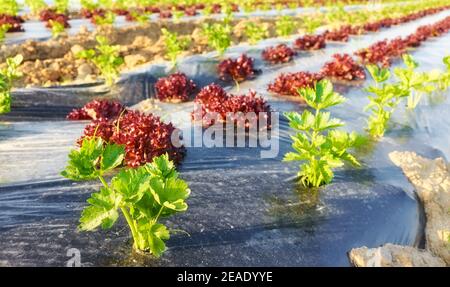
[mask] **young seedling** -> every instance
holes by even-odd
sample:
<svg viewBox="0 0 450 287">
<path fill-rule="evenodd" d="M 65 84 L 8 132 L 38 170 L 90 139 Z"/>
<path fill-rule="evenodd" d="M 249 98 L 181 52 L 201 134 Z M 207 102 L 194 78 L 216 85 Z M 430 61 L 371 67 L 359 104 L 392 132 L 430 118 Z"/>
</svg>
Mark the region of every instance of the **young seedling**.
<svg viewBox="0 0 450 287">
<path fill-rule="evenodd" d="M 82 51 L 77 55 L 80 58 L 86 59 L 92 62 L 99 70 L 107 85 L 112 86 L 118 77 L 119 73 L 119 68 L 124 62 L 123 58 L 119 54 L 119 46 L 115 46 L 109 45 L 108 41 L 105 37 L 101 36 L 97 36 L 96 39 L 98 44 L 95 49 L 90 49 Z"/>
<path fill-rule="evenodd" d="M 80 5 L 81 3 L 82 8 L 87 10 L 90 11 L 97 9 L 99 6 L 100 5 L 92 0 L 80 0 Z"/>
<path fill-rule="evenodd" d="M 54 3 L 55 3 L 54 5 L 57 13 L 64 14 L 66 14 L 68 12 L 69 8 L 69 0 L 55 0 Z"/>
<path fill-rule="evenodd" d="M 318 28 L 322 25 L 322 21 L 319 19 L 317 19 L 317 16 L 311 16 L 307 17 L 304 17 L 303 20 L 303 26 L 307 34 L 313 34 L 316 30 Z"/>
<path fill-rule="evenodd" d="M 402 57 L 406 68 L 398 68 L 394 69 L 394 73 L 400 82 L 400 86 L 405 90 L 409 91 L 409 95 L 407 99 L 407 108 L 411 109 L 415 109 L 424 94 L 432 93 L 436 87 L 431 83 L 434 79 L 431 74 L 422 72 L 418 72 L 414 70 L 420 65 L 408 54 L 404 54 Z"/>
<path fill-rule="evenodd" d="M 408 90 L 405 90 L 400 84 L 396 83 L 389 84 L 385 83 L 390 77 L 390 72 L 388 69 L 380 68 L 375 65 L 370 65 L 366 67 L 376 84 L 367 88 L 366 91 L 374 95 L 369 97 L 369 103 L 365 108 L 366 112 L 368 110 L 372 113 L 369 117 L 367 130 L 372 137 L 378 138 L 383 136 L 388 126 L 388 123 L 392 114 L 400 102 L 403 97 L 407 97 L 409 94 Z"/>
<path fill-rule="evenodd" d="M 276 34 L 281 37 L 286 37 L 294 33 L 296 28 L 296 24 L 291 16 L 286 15 L 279 17 L 276 23 Z"/>
<path fill-rule="evenodd" d="M 16 16 L 17 15 L 20 8 L 19 4 L 14 0 L 4 0 L 0 1 L 0 14 L 3 14 L 12 16 Z"/>
<path fill-rule="evenodd" d="M 207 3 L 205 7 L 202 11 L 202 14 L 205 16 L 210 16 L 212 13 L 212 5 L 208 4 Z"/>
<path fill-rule="evenodd" d="M 258 25 L 253 22 L 247 22 L 245 26 L 244 32 L 247 37 L 250 44 L 253 45 L 257 44 L 260 41 L 268 36 L 268 31 L 266 26 L 262 25 Z"/>
<path fill-rule="evenodd" d="M 135 11 L 132 11 L 131 14 L 133 18 L 137 22 L 142 25 L 148 23 L 149 19 L 149 15 L 145 13 L 139 13 Z"/>
<path fill-rule="evenodd" d="M 64 24 L 60 23 L 59 21 L 55 21 L 50 19 L 49 22 L 51 29 L 53 39 L 54 38 L 56 38 L 63 33 L 64 33 L 65 29 Z"/>
<path fill-rule="evenodd" d="M 11 27 L 11 25 L 7 24 L 3 24 L 5 25 L 0 25 L 0 42 L 1 44 L 4 40 L 7 32 Z"/>
<path fill-rule="evenodd" d="M 103 17 L 99 15 L 95 15 L 94 17 L 94 21 L 96 25 L 103 26 L 110 26 L 114 24 L 115 20 L 115 15 L 113 12 L 109 11 L 108 11 Z"/>
<path fill-rule="evenodd" d="M 438 86 L 441 91 L 447 90 L 450 85 L 450 56 L 447 56 L 443 58 L 443 62 L 446 66 L 446 71 L 442 73 L 441 73 L 440 77 L 438 81 Z"/>
<path fill-rule="evenodd" d="M 115 1 L 113 0 L 99 0 L 97 1 L 99 5 L 99 6 L 105 9 L 109 9 L 110 10 L 114 8 Z"/>
<path fill-rule="evenodd" d="M 332 118 L 330 112 L 324 112 L 321 110 L 343 103 L 346 98 L 333 91 L 333 87 L 331 82 L 327 80 L 322 80 L 317 82 L 314 88 L 299 89 L 299 93 L 305 100 L 309 107 L 316 111 L 313 113 L 306 109 L 302 114 L 295 112 L 290 112 L 284 113 L 290 123 L 290 127 L 299 132 L 296 135 L 292 136 L 294 152 L 287 153 L 284 157 L 284 161 L 301 161 L 300 169 L 298 176 L 305 187 L 317 187 L 331 182 L 334 176 L 333 169 L 343 166 L 345 161 L 357 166 L 361 165 L 347 150 L 355 146 L 357 141 L 357 137 L 356 133 L 348 133 L 337 128 L 345 125 L 340 119 Z"/>
<path fill-rule="evenodd" d="M 123 214 L 129 226 L 133 240 L 133 246 L 135 250 L 149 252 L 158 258 L 166 249 L 165 242 L 170 236 L 170 230 L 158 221 L 163 217 L 167 217 L 173 214 L 186 211 L 188 207 L 185 201 L 190 194 L 190 190 L 185 181 L 179 179 L 173 163 L 169 159 L 167 154 L 154 158 L 153 162 L 137 168 L 127 168 L 120 170 L 118 174 L 114 176 L 108 184 L 104 176 L 115 168 L 121 166 L 125 155 L 125 150 L 123 146 L 104 142 L 101 138 L 92 137 L 84 139 L 79 150 L 72 150 L 69 155 L 69 164 L 61 174 L 65 177 L 75 181 L 92 180 L 98 178 L 103 185 L 98 193 L 93 193 L 87 201 L 89 205 L 82 211 L 79 228 L 82 231 L 92 231 L 101 226 L 104 229 L 111 229 L 119 217 L 119 211 Z"/>
<path fill-rule="evenodd" d="M 8 58 L 6 61 L 6 67 L 0 70 L 0 114 L 6 113 L 10 112 L 11 108 L 11 90 L 13 86 L 13 81 L 21 77 L 22 73 L 18 71 L 18 66 L 22 63 L 23 59 L 22 55 L 19 54 L 13 58 Z"/>
<path fill-rule="evenodd" d="M 178 10 L 174 7 L 172 10 L 172 14 L 174 22 L 175 23 L 179 23 L 181 18 L 182 17 L 183 17 L 185 13 L 183 12 L 185 11 L 180 11 Z"/>
<path fill-rule="evenodd" d="M 43 10 L 47 8 L 47 5 L 45 1 L 43 0 L 25 0 L 25 4 L 29 7 L 32 13 L 32 14 L 37 15 Z"/>
<path fill-rule="evenodd" d="M 181 52 L 186 50 L 189 46 L 190 42 L 190 39 L 186 37 L 179 37 L 177 33 L 175 32 L 170 32 L 166 29 L 162 27 L 161 31 L 164 37 L 164 39 L 166 47 L 166 53 L 167 57 L 171 62 L 173 66 L 175 66 L 177 61 L 177 57 L 179 56 Z"/>
<path fill-rule="evenodd" d="M 208 45 L 216 50 L 221 57 L 224 54 L 226 50 L 231 44 L 231 33 L 232 31 L 231 26 L 225 23 L 216 23 L 210 24 L 208 23 L 203 25 L 203 32 L 208 40 Z"/>
</svg>

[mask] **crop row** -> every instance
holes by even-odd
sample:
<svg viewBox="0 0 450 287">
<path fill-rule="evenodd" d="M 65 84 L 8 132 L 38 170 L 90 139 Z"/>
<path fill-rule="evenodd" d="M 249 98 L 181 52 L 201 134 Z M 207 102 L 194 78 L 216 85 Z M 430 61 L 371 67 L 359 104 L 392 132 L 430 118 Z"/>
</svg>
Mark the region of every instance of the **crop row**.
<svg viewBox="0 0 450 287">
<path fill-rule="evenodd" d="M 288 0 L 282 1 L 276 0 L 266 1 L 248 0 L 243 3 L 238 4 L 232 1 L 193 1 L 185 1 L 169 1 L 169 3 L 163 3 L 160 1 L 136 0 L 137 1 L 111 0 L 103 1 L 81 0 L 81 9 L 76 12 L 71 8 L 68 0 L 55 0 L 54 5 L 50 6 L 43 0 L 26 0 L 25 2 L 32 14 L 23 17 L 18 15 L 21 7 L 16 0 L 5 0 L 0 3 L 0 26 L 3 24 L 10 24 L 9 32 L 14 32 L 23 31 L 21 25 L 25 18 L 32 18 L 37 15 L 40 20 L 47 22 L 48 27 L 53 24 L 48 20 L 62 24 L 67 28 L 69 18 L 77 18 L 81 17 L 89 19 L 95 24 L 114 21 L 115 15 L 125 16 L 127 21 L 148 21 L 150 14 L 158 14 L 160 18 L 174 18 L 178 19 L 182 16 L 193 16 L 198 15 L 200 10 L 202 15 L 207 16 L 213 14 L 239 12 L 239 11 L 250 12 L 257 10 L 270 10 L 274 8 L 281 10 L 286 8 L 293 9 L 298 7 L 313 6 L 321 6 L 325 4 L 332 4 L 325 1 L 292 1 Z M 333 1 L 332 5 L 337 5 L 364 3 L 368 1 L 360 0 L 347 0 L 345 1 Z"/>
<path fill-rule="evenodd" d="M 374 11 L 356 11 L 348 12 L 340 10 L 333 10 L 319 16 L 315 14 L 307 15 L 301 19 L 289 18 L 249 20 L 243 20 L 239 21 L 227 19 L 223 21 L 215 20 L 201 26 L 192 23 L 186 25 L 182 23 L 160 24 L 154 23 L 142 26 L 113 29 L 105 27 L 90 35 L 84 32 L 72 37 L 55 39 L 43 42 L 31 41 L 19 45 L 4 46 L 0 51 L 0 57 L 4 59 L 19 54 L 23 54 L 24 62 L 19 69 L 25 76 L 16 84 L 20 86 L 33 85 L 53 85 L 63 82 L 69 83 L 74 80 L 81 81 L 92 81 L 99 77 L 110 79 L 111 71 L 118 71 L 128 70 L 145 63 L 159 61 L 163 58 L 169 59 L 175 64 L 179 55 L 186 55 L 208 51 L 215 49 L 222 53 L 232 44 L 245 41 L 256 43 L 260 40 L 268 37 L 285 36 L 298 32 L 299 23 L 303 31 L 313 31 L 322 25 L 327 24 L 329 28 L 325 39 L 311 34 L 297 40 L 293 47 L 297 50 L 319 48 L 323 47 L 331 34 L 341 34 L 348 38 L 349 34 L 342 32 L 356 26 L 361 33 L 365 26 L 368 31 L 372 31 L 374 26 L 387 27 L 389 20 L 393 24 L 406 15 L 413 15 L 421 17 L 421 11 L 430 11 L 437 7 L 442 7 L 442 1 L 436 1 L 418 5 L 410 5 L 394 6 Z M 106 69 L 108 74 L 104 73 L 103 65 L 98 65 L 92 57 L 94 53 L 79 53 L 80 49 L 91 50 L 96 50 L 106 45 L 99 44 L 95 47 L 95 35 L 103 35 L 116 45 L 115 52 L 110 54 L 124 59 L 120 61 L 113 61 L 114 65 L 121 63 L 113 69 Z M 283 53 L 270 59 L 275 62 Z M 290 60 L 289 51 L 284 60 Z M 322 20 L 315 23 L 317 17 Z M 357 23 L 350 27 L 348 23 Z M 341 28 L 332 28 L 337 26 Z"/>
</svg>

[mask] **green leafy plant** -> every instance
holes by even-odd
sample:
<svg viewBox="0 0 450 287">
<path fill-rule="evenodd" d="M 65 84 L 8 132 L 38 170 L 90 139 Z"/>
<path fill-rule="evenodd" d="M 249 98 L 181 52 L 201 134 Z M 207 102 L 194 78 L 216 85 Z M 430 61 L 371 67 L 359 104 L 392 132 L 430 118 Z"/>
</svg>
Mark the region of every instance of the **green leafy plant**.
<svg viewBox="0 0 450 287">
<path fill-rule="evenodd" d="M 109 10 L 113 9 L 116 1 L 112 0 L 98 0 L 97 2 L 99 5 L 100 6 L 105 9 L 109 9 Z"/>
<path fill-rule="evenodd" d="M 369 97 L 369 103 L 365 108 L 366 112 L 368 109 L 371 113 L 368 120 L 368 125 L 367 129 L 370 135 L 374 137 L 382 137 L 386 130 L 391 116 L 403 97 L 407 97 L 409 94 L 408 90 L 405 90 L 403 86 L 397 83 L 385 83 L 390 77 L 390 71 L 384 68 L 380 68 L 375 65 L 369 65 L 367 68 L 371 76 L 374 80 L 376 84 L 368 87 L 365 90 L 373 95 Z"/>
<path fill-rule="evenodd" d="M 6 34 L 7 33 L 11 26 L 12 25 L 6 24 L 2 24 L 4 25 L 0 25 L 0 43 L 4 41 Z"/>
<path fill-rule="evenodd" d="M 225 23 L 215 23 L 211 24 L 206 22 L 203 27 L 203 32 L 208 40 L 208 45 L 217 51 L 219 55 L 223 55 L 228 47 L 231 45 L 231 33 L 232 31 L 231 26 Z"/>
<path fill-rule="evenodd" d="M 54 6 L 55 8 L 57 13 L 66 14 L 68 12 L 69 8 L 69 0 L 54 0 Z"/>
<path fill-rule="evenodd" d="M 164 39 L 166 47 L 166 55 L 173 65 L 176 65 L 177 58 L 180 54 L 181 52 L 186 50 L 189 46 L 190 42 L 190 39 L 186 37 L 181 37 L 175 32 L 171 32 L 164 28 L 162 28 L 161 31 L 164 37 Z"/>
<path fill-rule="evenodd" d="M 5 14 L 7 15 L 16 16 L 20 8 L 20 5 L 14 0 L 3 0 L 1 1 L 0 2 L 0 14 Z"/>
<path fill-rule="evenodd" d="M 322 25 L 322 21 L 315 16 L 315 15 L 313 16 L 307 16 L 303 18 L 303 27 L 308 34 L 313 34 L 316 30 L 318 28 Z"/>
<path fill-rule="evenodd" d="M 99 4 L 95 2 L 92 0 L 80 0 L 80 3 L 83 9 L 85 9 L 89 11 L 91 11 L 99 7 Z"/>
<path fill-rule="evenodd" d="M 268 31 L 266 26 L 262 25 L 257 25 L 256 23 L 252 22 L 247 22 L 245 25 L 244 32 L 247 37 L 250 44 L 254 45 L 258 43 L 260 41 L 268 36 Z"/>
<path fill-rule="evenodd" d="M 99 179 L 103 185 L 99 192 L 93 193 L 87 201 L 90 205 L 84 209 L 81 215 L 79 229 L 83 231 L 92 231 L 99 227 L 106 229 L 112 228 L 119 217 L 119 211 L 123 214 L 130 229 L 133 240 L 133 246 L 135 250 L 146 251 L 158 257 L 166 250 L 165 241 L 170 238 L 170 230 L 164 225 L 159 222 L 160 219 L 177 213 L 186 211 L 188 207 L 185 201 L 190 194 L 190 190 L 186 182 L 178 178 L 178 174 L 173 163 L 169 159 L 167 154 L 154 158 L 152 162 L 138 168 L 131 168 L 121 169 L 111 180 L 109 185 L 103 176 L 122 164 L 125 153 L 124 147 L 116 144 L 105 143 L 101 138 L 92 137 L 84 139 L 79 150 L 72 150 L 69 155 L 69 164 L 61 174 L 65 177 L 77 181 Z"/>
<path fill-rule="evenodd" d="M 139 13 L 135 11 L 132 11 L 131 14 L 133 18 L 136 21 L 141 24 L 145 24 L 148 23 L 149 19 L 149 15 L 145 13 Z"/>
<path fill-rule="evenodd" d="M 51 19 L 50 18 L 49 23 L 50 25 L 53 38 L 56 38 L 63 33 L 64 33 L 65 29 L 64 24 L 60 23 L 59 21 L 55 21 Z"/>
<path fill-rule="evenodd" d="M 96 25 L 103 26 L 109 26 L 114 24 L 116 18 L 114 13 L 110 11 L 107 11 L 104 16 L 96 15 L 94 17 L 94 21 Z"/>
<path fill-rule="evenodd" d="M 205 16 L 210 16 L 212 13 L 212 5 L 208 4 L 206 4 L 204 9 L 202 10 L 202 14 Z"/>
<path fill-rule="evenodd" d="M 285 15 L 283 16 L 282 16 L 277 20 L 275 30 L 276 30 L 276 34 L 281 37 L 285 37 L 290 35 L 294 33 L 296 29 L 296 24 L 291 16 Z"/>
<path fill-rule="evenodd" d="M 443 62 L 446 66 L 446 71 L 440 74 L 440 76 L 437 82 L 438 88 L 442 91 L 447 90 L 450 86 L 450 56 L 447 56 L 443 58 Z"/>
<path fill-rule="evenodd" d="M 344 162 L 348 162 L 359 167 L 359 163 L 347 150 L 355 146 L 358 138 L 356 133 L 348 133 L 337 128 L 345 125 L 340 119 L 332 118 L 330 112 L 324 112 L 321 110 L 343 103 L 346 98 L 333 91 L 333 87 L 331 82 L 327 80 L 322 80 L 317 82 L 314 88 L 309 88 L 299 89 L 299 93 L 304 99 L 310 108 L 315 109 L 315 114 L 306 109 L 302 114 L 295 112 L 290 112 L 284 113 L 290 123 L 290 127 L 299 132 L 291 137 L 293 141 L 292 147 L 296 151 L 285 154 L 284 161 L 300 161 L 301 163 L 298 175 L 303 185 L 307 187 L 317 187 L 331 182 L 334 176 L 333 169 L 344 165 Z"/>
<path fill-rule="evenodd" d="M 98 45 L 93 49 L 84 50 L 77 54 L 78 57 L 89 60 L 99 69 L 102 76 L 105 80 L 105 82 L 108 86 L 112 86 L 118 77 L 119 73 L 119 67 L 124 63 L 124 59 L 119 54 L 119 46 L 114 46 L 110 45 L 106 37 L 101 36 L 97 36 L 96 38 Z"/>
<path fill-rule="evenodd" d="M 177 10 L 174 6 L 172 9 L 172 13 L 173 19 L 175 23 L 179 23 L 181 18 L 185 15 L 184 11 L 181 11 Z"/>
<path fill-rule="evenodd" d="M 36 15 L 40 13 L 39 12 L 48 7 L 45 1 L 43 0 L 25 0 L 25 4 L 29 7 L 32 13 Z"/>
<path fill-rule="evenodd" d="M 408 54 L 404 54 L 402 58 L 406 67 L 404 68 L 395 68 L 394 73 L 400 82 L 399 85 L 405 90 L 410 92 L 407 99 L 407 107 L 410 109 L 414 109 L 418 104 L 423 95 L 435 91 L 435 86 L 431 83 L 437 79 L 432 73 L 418 72 L 415 69 L 420 65 Z"/>
<path fill-rule="evenodd" d="M 22 76 L 22 73 L 18 71 L 18 66 L 22 63 L 23 59 L 22 55 L 19 54 L 13 58 L 8 58 L 6 61 L 6 67 L 0 70 L 0 114 L 6 113 L 10 112 L 11 108 L 11 90 L 13 86 L 14 81 Z"/>
</svg>

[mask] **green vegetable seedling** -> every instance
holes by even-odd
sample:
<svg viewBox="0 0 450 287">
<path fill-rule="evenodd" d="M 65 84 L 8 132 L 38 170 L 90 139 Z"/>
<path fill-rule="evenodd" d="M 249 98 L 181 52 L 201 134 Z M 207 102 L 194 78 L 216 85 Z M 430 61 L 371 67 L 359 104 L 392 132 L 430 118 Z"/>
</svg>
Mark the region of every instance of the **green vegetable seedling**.
<svg viewBox="0 0 450 287">
<path fill-rule="evenodd" d="M 0 43 L 4 41 L 6 34 L 11 27 L 11 25 L 7 24 L 2 24 L 4 25 L 0 25 Z"/>
<path fill-rule="evenodd" d="M 279 17 L 276 23 L 276 34 L 281 37 L 286 37 L 294 33 L 296 28 L 296 24 L 291 16 L 286 15 Z"/>
<path fill-rule="evenodd" d="M 402 89 L 409 91 L 409 95 L 407 99 L 407 107 L 414 110 L 419 103 L 421 99 L 423 94 L 427 94 L 432 92 L 435 90 L 435 86 L 430 83 L 434 80 L 432 74 L 423 72 L 417 72 L 415 69 L 419 66 L 417 62 L 409 54 L 405 54 L 402 56 L 404 63 L 407 66 L 404 68 L 398 68 L 394 69 L 394 73 L 400 82 Z"/>
<path fill-rule="evenodd" d="M 66 14 L 68 12 L 69 8 L 69 0 L 55 0 L 54 3 L 55 3 L 54 5 L 57 13 Z"/>
<path fill-rule="evenodd" d="M 203 25 L 203 32 L 208 40 L 208 45 L 217 51 L 220 56 L 224 54 L 226 50 L 231 44 L 231 26 L 225 22 L 223 23 L 215 23 L 211 24 L 207 23 Z"/>
<path fill-rule="evenodd" d="M 15 0 L 4 0 L 0 1 L 0 14 L 15 16 L 18 14 L 20 7 L 17 1 Z"/>
<path fill-rule="evenodd" d="M 327 80 L 322 80 L 317 82 L 314 88 L 299 89 L 299 93 L 304 99 L 309 107 L 316 111 L 313 113 L 306 109 L 302 114 L 295 112 L 288 112 L 284 114 L 289 120 L 290 127 L 299 132 L 291 137 L 293 141 L 292 147 L 296 151 L 285 154 L 284 161 L 301 161 L 300 169 L 298 176 L 305 187 L 317 187 L 331 182 L 334 176 L 333 169 L 344 165 L 345 161 L 357 166 L 361 165 L 347 150 L 355 146 L 358 138 L 356 133 L 349 133 L 336 129 L 344 125 L 342 121 L 336 118 L 332 118 L 329 112 L 321 111 L 344 102 L 346 98 L 333 91 L 333 87 L 331 82 Z"/>
<path fill-rule="evenodd" d="M 63 33 L 64 33 L 65 29 L 64 25 L 61 23 L 57 21 L 51 20 L 50 18 L 49 22 L 51 29 L 52 33 L 52 37 L 55 38 L 56 38 Z"/>
<path fill-rule="evenodd" d="M 190 190 L 185 181 L 179 179 L 173 163 L 169 159 L 167 154 L 154 158 L 152 162 L 138 168 L 129 168 L 121 169 L 111 180 L 109 184 L 105 180 L 104 175 L 122 164 L 125 154 L 124 146 L 104 142 L 101 138 L 92 137 L 84 139 L 79 150 L 72 150 L 69 155 L 69 164 L 61 174 L 65 177 L 75 181 L 91 180 L 98 178 L 103 186 L 87 200 L 88 205 L 81 214 L 79 229 L 83 231 L 92 231 L 99 227 L 106 229 L 112 228 L 119 217 L 119 212 L 123 213 L 132 235 L 134 249 L 149 252 L 158 258 L 166 249 L 165 241 L 170 238 L 170 230 L 164 225 L 159 222 L 160 219 L 177 213 L 186 211 L 188 207 L 185 201 L 190 194 Z"/>
<path fill-rule="evenodd" d="M 105 80 L 105 82 L 108 86 L 112 86 L 119 75 L 119 67 L 124 63 L 124 59 L 119 55 L 119 46 L 115 46 L 109 45 L 108 41 L 105 37 L 101 36 L 97 36 L 96 39 L 98 44 L 95 49 L 90 49 L 82 51 L 76 55 L 80 58 L 86 59 L 92 62 L 100 71 L 102 76 Z"/>
<path fill-rule="evenodd" d="M 97 16 L 99 15 L 94 16 L 94 18 L 96 25 L 103 26 L 110 26 L 114 24 L 115 20 L 115 15 L 113 12 L 109 11 L 103 16 Z"/>
<path fill-rule="evenodd" d="M 19 54 L 13 58 L 8 58 L 6 61 L 6 67 L 0 70 L 0 114 L 6 113 L 10 112 L 11 108 L 11 90 L 13 86 L 13 81 L 21 77 L 22 73 L 18 71 L 18 66 L 22 63 L 23 59 L 22 55 Z"/>
<path fill-rule="evenodd" d="M 367 130 L 371 136 L 378 138 L 383 136 L 386 130 L 392 114 L 400 102 L 401 98 L 409 96 L 408 90 L 405 90 L 403 86 L 397 83 L 385 83 L 390 77 L 390 71 L 384 68 L 380 68 L 375 65 L 369 65 L 367 68 L 371 76 L 374 80 L 376 84 L 366 88 L 366 91 L 372 94 L 369 98 L 369 103 L 365 108 L 366 112 L 368 110 L 372 113 L 369 117 Z"/>
<path fill-rule="evenodd" d="M 260 41 L 268 36 L 268 31 L 266 26 L 262 25 L 258 25 L 253 22 L 247 22 L 244 29 L 244 32 L 247 37 L 250 44 L 254 45 L 258 43 Z"/>
<path fill-rule="evenodd" d="M 185 51 L 189 46 L 190 42 L 190 39 L 186 37 L 181 37 L 175 32 L 171 32 L 164 28 L 162 28 L 161 31 L 164 37 L 164 39 L 166 47 L 166 54 L 167 58 L 171 61 L 172 65 L 175 66 L 177 61 L 177 59 L 181 52 Z"/>
</svg>

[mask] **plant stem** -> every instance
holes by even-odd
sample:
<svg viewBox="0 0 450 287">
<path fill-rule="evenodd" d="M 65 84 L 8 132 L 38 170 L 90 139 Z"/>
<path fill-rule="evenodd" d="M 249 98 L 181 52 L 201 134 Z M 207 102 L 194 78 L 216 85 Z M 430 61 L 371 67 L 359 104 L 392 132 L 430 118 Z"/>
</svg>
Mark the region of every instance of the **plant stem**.
<svg viewBox="0 0 450 287">
<path fill-rule="evenodd" d="M 109 187 L 104 178 L 100 175 L 98 177 L 102 183 L 105 188 L 109 188 Z"/>
<path fill-rule="evenodd" d="M 130 227 L 134 243 L 135 244 L 133 244 L 136 249 L 140 249 L 139 248 L 137 241 L 137 232 L 136 227 L 134 221 L 126 208 L 127 207 L 120 207 L 120 208 L 127 222 Z"/>
<path fill-rule="evenodd" d="M 153 220 L 153 224 L 157 222 L 159 218 L 159 217 L 161 214 L 164 208 L 164 206 L 162 205 L 157 215 Z"/>
</svg>

